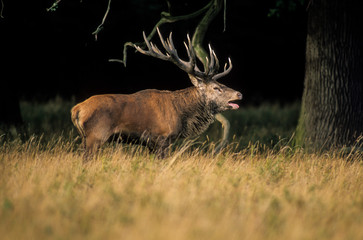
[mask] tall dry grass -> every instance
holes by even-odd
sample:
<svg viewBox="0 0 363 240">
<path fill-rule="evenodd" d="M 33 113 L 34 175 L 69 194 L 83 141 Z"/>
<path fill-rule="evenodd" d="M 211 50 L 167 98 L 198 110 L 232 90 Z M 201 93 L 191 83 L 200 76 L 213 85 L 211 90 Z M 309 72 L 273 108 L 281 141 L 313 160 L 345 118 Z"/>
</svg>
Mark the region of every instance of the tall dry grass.
<svg viewBox="0 0 363 240">
<path fill-rule="evenodd" d="M 279 150 L 269 150 L 253 144 L 238 153 L 228 150 L 216 156 L 211 156 L 210 151 L 185 144 L 178 147 L 167 159 L 157 160 L 141 147 L 126 145 L 108 145 L 100 152 L 97 159 L 84 165 L 77 144 L 73 140 L 55 137 L 45 144 L 41 139 L 34 137 L 23 143 L 19 141 L 4 141 L 0 147 L 0 239 L 189 239 L 320 239 L 363 239 L 363 166 L 361 153 L 331 152 L 319 155 L 305 153 L 301 150 L 283 147 Z"/>
</svg>

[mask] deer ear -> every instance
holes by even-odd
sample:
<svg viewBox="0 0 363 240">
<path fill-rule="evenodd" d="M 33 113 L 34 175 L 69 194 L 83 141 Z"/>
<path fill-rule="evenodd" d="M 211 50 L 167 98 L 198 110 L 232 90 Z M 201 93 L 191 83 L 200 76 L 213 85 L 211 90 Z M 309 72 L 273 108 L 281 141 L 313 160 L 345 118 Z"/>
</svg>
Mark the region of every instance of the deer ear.
<svg viewBox="0 0 363 240">
<path fill-rule="evenodd" d="M 191 81 L 194 86 L 199 88 L 204 86 L 205 84 L 203 80 L 199 79 L 196 77 L 189 74 L 188 74 Z"/>
</svg>

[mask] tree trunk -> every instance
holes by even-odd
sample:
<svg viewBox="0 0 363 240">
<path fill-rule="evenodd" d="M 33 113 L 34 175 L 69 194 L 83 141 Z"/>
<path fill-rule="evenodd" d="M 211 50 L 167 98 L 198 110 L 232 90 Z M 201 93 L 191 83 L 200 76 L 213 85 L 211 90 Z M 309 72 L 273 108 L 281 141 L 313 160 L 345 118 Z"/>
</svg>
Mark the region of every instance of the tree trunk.
<svg viewBox="0 0 363 240">
<path fill-rule="evenodd" d="M 296 143 L 312 150 L 320 150 L 352 145 L 363 132 L 363 26 L 362 1 L 350 0 L 313 0 L 309 6 L 306 51 L 306 61 L 305 84 L 300 117 L 296 133 Z"/>
</svg>

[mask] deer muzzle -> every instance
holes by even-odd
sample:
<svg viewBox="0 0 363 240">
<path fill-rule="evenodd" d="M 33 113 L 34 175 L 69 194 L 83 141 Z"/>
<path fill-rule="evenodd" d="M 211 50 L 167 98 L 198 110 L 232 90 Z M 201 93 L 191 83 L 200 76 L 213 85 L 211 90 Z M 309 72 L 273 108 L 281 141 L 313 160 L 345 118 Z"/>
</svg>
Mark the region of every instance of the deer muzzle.
<svg viewBox="0 0 363 240">
<path fill-rule="evenodd" d="M 242 96 L 243 97 L 241 93 L 240 92 L 236 92 L 236 94 L 235 98 L 232 99 L 228 101 L 228 105 L 229 105 L 231 109 L 235 110 L 239 108 L 239 105 L 236 103 L 234 102 L 242 100 Z"/>
</svg>

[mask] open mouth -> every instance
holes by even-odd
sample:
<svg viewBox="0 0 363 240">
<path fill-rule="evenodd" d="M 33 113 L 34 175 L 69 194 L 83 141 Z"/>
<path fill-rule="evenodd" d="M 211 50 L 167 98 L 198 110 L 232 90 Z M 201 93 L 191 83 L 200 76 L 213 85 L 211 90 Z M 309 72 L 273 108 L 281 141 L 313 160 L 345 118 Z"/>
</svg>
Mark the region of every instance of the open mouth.
<svg viewBox="0 0 363 240">
<path fill-rule="evenodd" d="M 236 103 L 234 102 L 239 101 L 239 99 L 237 100 L 228 101 L 228 106 L 233 109 L 235 110 L 239 108 L 239 105 Z"/>
</svg>

